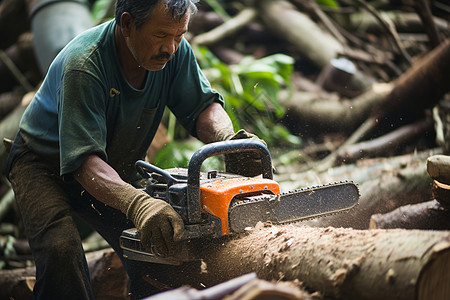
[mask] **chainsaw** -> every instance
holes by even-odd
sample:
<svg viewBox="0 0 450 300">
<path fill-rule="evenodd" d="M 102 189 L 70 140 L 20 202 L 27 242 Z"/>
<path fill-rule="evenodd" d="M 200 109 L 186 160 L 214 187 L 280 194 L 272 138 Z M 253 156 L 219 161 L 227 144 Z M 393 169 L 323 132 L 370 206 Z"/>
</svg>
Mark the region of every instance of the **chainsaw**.
<svg viewBox="0 0 450 300">
<path fill-rule="evenodd" d="M 157 263 L 177 265 L 195 259 L 193 254 L 186 245 L 190 240 L 202 238 L 216 238 L 235 233 L 241 233 L 254 227 L 259 222 L 277 224 L 285 224 L 332 214 L 349 210 L 358 204 L 359 196 L 359 189 L 353 182 L 343 181 L 286 192 L 280 192 L 279 184 L 273 180 L 273 172 L 271 156 L 266 146 L 258 141 L 241 139 L 207 144 L 197 150 L 191 158 L 187 168 L 161 169 L 143 160 L 136 161 L 136 169 L 146 180 L 145 190 L 150 196 L 167 201 L 183 219 L 185 228 L 181 241 L 185 241 L 183 249 L 173 257 L 164 257 L 152 249 L 145 249 L 140 242 L 140 236 L 135 227 L 123 231 L 120 238 L 120 243 L 124 256 L 129 259 Z M 206 159 L 213 156 L 244 152 L 258 152 L 261 159 L 261 176 L 249 177 L 213 170 L 205 172 L 200 171 Z"/>
</svg>

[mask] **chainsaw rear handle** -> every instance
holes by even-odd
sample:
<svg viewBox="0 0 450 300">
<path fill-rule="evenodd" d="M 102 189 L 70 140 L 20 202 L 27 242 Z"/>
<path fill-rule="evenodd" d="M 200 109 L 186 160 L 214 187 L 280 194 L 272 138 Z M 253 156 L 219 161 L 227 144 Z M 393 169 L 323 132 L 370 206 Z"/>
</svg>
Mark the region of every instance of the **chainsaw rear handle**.
<svg viewBox="0 0 450 300">
<path fill-rule="evenodd" d="M 168 180 L 167 185 L 170 186 L 173 184 L 179 183 L 179 180 L 178 180 L 171 175 L 166 171 L 145 161 L 141 160 L 138 160 L 135 164 L 135 166 L 138 172 L 142 177 L 146 179 L 150 178 L 150 173 L 152 172 L 157 173 L 161 175 Z"/>
<path fill-rule="evenodd" d="M 262 142 L 249 139 L 236 139 L 238 140 L 233 140 L 218 142 L 207 144 L 197 150 L 192 156 L 188 166 L 187 187 L 188 220 L 192 225 L 201 221 L 200 185 L 200 172 L 203 162 L 208 158 L 214 156 L 225 154 L 237 153 L 242 151 L 247 152 L 256 151 L 260 153 L 262 167 L 261 172 L 264 178 L 273 179 L 272 164 L 270 152 Z"/>
</svg>

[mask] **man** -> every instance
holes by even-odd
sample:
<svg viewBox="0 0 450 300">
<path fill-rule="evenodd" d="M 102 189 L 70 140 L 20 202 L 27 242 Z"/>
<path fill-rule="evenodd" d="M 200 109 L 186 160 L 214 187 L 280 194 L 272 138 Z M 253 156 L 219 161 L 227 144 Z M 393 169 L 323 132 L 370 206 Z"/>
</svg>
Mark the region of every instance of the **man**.
<svg viewBox="0 0 450 300">
<path fill-rule="evenodd" d="M 176 238 L 182 235 L 184 226 L 182 219 L 166 202 L 152 198 L 132 185 L 138 178 L 134 166 L 135 161 L 144 157 L 160 122 L 165 107 L 169 107 L 183 126 L 193 135 L 205 143 L 236 138 L 257 138 L 244 131 L 234 133 L 231 122 L 224 110 L 222 97 L 212 89 L 199 69 L 192 51 L 183 35 L 187 30 L 190 17 L 196 10 L 196 0 L 116 0 L 116 19 L 84 32 L 69 43 L 54 60 L 42 85 L 24 114 L 8 160 L 9 175 L 36 264 L 36 282 L 33 295 L 38 299 L 93 299 L 89 280 L 89 274 L 81 242 L 73 216 L 78 215 L 101 234 L 121 258 L 130 278 L 132 298 L 141 298 L 148 294 L 142 279 L 144 264 L 124 259 L 118 242 L 121 231 L 134 226 L 140 231 L 143 245 L 155 247 L 156 252 L 169 255 L 177 249 Z"/>
</svg>

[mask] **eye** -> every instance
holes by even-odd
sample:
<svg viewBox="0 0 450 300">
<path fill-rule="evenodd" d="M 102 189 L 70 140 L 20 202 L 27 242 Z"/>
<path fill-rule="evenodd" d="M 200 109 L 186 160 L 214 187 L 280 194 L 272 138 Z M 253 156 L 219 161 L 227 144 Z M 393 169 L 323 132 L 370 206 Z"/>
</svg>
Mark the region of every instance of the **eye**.
<svg viewBox="0 0 450 300">
<path fill-rule="evenodd" d="M 175 37 L 176 42 L 177 40 L 179 43 L 182 39 L 184 35 L 185 34 L 182 34 Z"/>
</svg>

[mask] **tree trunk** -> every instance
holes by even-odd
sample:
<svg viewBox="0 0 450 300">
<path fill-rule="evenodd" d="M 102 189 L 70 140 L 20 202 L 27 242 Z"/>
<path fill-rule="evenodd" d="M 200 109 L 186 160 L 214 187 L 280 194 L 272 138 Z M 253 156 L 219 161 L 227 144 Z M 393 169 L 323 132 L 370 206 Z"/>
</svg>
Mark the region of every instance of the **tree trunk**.
<svg viewBox="0 0 450 300">
<path fill-rule="evenodd" d="M 383 101 L 379 102 L 373 113 L 373 117 L 380 118 L 392 113 L 397 113 L 401 111 L 403 116 L 407 116 L 422 111 L 426 108 L 431 108 L 439 102 L 446 93 L 450 91 L 450 63 L 450 39 L 446 39 L 437 47 L 428 53 L 421 59 L 414 63 L 414 65 L 394 82 L 394 88 Z"/>
<path fill-rule="evenodd" d="M 450 211 L 442 207 L 438 201 L 434 200 L 430 201 L 412 205 L 403 206 L 385 214 L 376 214 L 371 217 L 370 224 L 370 229 L 390 229 L 394 228 L 432 230 L 450 230 Z"/>
<path fill-rule="evenodd" d="M 308 288 L 329 296 L 344 299 L 448 299 L 450 295 L 450 232 L 394 230 L 357 230 L 349 229 L 297 227 L 291 225 L 282 227 L 268 227 L 255 230 L 249 234 L 229 239 L 203 240 L 198 242 L 197 250 L 203 258 L 202 262 L 188 263 L 181 266 L 170 266 L 152 265 L 149 269 L 149 276 L 157 282 L 176 287 L 187 284 L 193 287 L 210 286 L 249 272 L 256 272 L 259 278 L 269 280 L 302 281 Z"/>
<path fill-rule="evenodd" d="M 293 45 L 302 55 L 306 57 L 321 69 L 327 65 L 343 48 L 341 44 L 329 34 L 323 30 L 307 16 L 297 10 L 292 4 L 287 1 L 279 0 L 266 0 L 262 1 L 257 1 L 260 9 L 259 15 L 268 30 L 272 31 L 275 35 L 283 38 Z"/>
</svg>

